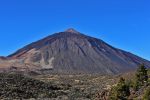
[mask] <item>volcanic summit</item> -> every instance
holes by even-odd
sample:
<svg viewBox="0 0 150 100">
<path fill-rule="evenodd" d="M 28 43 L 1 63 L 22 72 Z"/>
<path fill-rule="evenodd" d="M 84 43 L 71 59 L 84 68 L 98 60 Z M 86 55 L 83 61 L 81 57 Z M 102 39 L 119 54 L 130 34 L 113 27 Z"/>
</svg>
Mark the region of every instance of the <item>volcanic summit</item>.
<svg viewBox="0 0 150 100">
<path fill-rule="evenodd" d="M 104 42 L 103 40 L 88 36 L 81 33 L 72 28 L 69 29 L 63 32 L 56 33 L 38 41 L 32 43 L 22 48 L 16 52 L 8 56 L 9 67 L 13 66 L 19 69 L 20 67 L 25 69 L 37 71 L 35 70 L 44 70 L 48 72 L 49 73 L 53 72 L 60 73 L 92 73 L 111 74 L 115 74 L 132 70 L 136 69 L 136 68 L 139 64 L 143 63 L 148 67 L 150 67 L 150 63 L 149 61 L 137 56 L 133 54 L 116 48 Z"/>
</svg>

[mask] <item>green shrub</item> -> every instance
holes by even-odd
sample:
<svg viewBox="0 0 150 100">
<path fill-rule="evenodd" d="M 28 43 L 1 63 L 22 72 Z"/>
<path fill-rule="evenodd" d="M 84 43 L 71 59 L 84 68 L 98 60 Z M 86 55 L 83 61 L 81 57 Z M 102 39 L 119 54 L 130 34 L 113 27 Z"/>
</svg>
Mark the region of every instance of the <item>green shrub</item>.
<svg viewBox="0 0 150 100">
<path fill-rule="evenodd" d="M 137 70 L 136 75 L 136 82 L 138 86 L 141 86 L 145 84 L 146 82 L 147 84 L 148 79 L 148 75 L 147 71 L 148 71 L 144 64 L 142 64 L 142 66 L 141 64 Z"/>
<path fill-rule="evenodd" d="M 143 100 L 150 100 L 150 87 L 148 87 L 145 91 L 144 93 Z"/>
<path fill-rule="evenodd" d="M 117 85 L 118 86 L 114 86 L 111 91 L 110 94 L 109 99 L 112 100 L 116 100 L 120 99 L 123 100 L 127 100 L 127 99 L 130 94 L 129 86 L 125 81 L 125 79 L 121 77 Z"/>
</svg>

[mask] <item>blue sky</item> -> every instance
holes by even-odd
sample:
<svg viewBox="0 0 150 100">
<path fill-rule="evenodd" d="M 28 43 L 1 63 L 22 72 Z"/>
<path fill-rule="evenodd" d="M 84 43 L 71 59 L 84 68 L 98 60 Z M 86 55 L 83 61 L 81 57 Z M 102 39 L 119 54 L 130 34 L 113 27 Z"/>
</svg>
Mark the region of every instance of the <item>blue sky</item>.
<svg viewBox="0 0 150 100">
<path fill-rule="evenodd" d="M 128 51 L 145 58 L 150 60 L 150 4 L 150 0 L 0 0 L 0 55 L 3 56 L 9 55 L 18 49 L 30 43 L 40 39 L 53 33 L 66 30 L 68 28 L 72 27 L 79 31 L 88 35 L 96 37 L 101 39 L 115 47 Z"/>
</svg>

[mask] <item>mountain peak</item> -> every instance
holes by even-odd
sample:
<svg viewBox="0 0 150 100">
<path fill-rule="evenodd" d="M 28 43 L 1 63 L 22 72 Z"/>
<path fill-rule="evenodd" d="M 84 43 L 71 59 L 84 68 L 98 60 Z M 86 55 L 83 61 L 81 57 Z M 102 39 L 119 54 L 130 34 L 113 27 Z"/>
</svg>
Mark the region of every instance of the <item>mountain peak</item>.
<svg viewBox="0 0 150 100">
<path fill-rule="evenodd" d="M 66 74 L 66 73 L 70 74 L 79 73 L 89 73 L 94 74 L 98 73 L 103 74 L 118 74 L 123 72 L 135 70 L 138 65 L 138 64 L 143 63 L 149 68 L 150 68 L 150 62 L 133 54 L 127 52 L 116 48 L 110 45 L 99 39 L 92 37 L 80 34 L 80 32 L 79 32 L 74 29 L 70 28 L 63 32 L 60 32 L 53 35 L 51 35 L 26 46 L 25 47 L 20 49 L 16 52 L 9 56 L 8 55 L 8 60 L 3 61 L 3 60 L 0 56 L 0 73 L 2 68 L 6 68 L 8 66 L 9 69 L 12 69 L 13 66 L 17 68 L 13 69 L 13 70 L 20 71 L 24 70 L 27 72 L 31 71 L 36 72 L 48 74 L 53 73 L 62 73 Z"/>
<path fill-rule="evenodd" d="M 70 28 L 65 31 L 66 32 L 78 34 L 81 33 L 72 28 Z"/>
</svg>

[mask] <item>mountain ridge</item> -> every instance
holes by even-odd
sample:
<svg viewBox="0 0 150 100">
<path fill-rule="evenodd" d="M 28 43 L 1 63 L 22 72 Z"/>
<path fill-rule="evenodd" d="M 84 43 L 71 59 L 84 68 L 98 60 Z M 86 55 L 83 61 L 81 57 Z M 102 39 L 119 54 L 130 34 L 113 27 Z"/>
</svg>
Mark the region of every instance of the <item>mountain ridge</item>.
<svg viewBox="0 0 150 100">
<path fill-rule="evenodd" d="M 85 34 L 79 32 L 72 28 L 69 29 L 63 32 L 56 33 L 37 41 L 30 44 L 20 49 L 14 53 L 8 56 L 8 58 L 15 59 L 17 59 L 17 63 L 24 64 L 33 65 L 28 67 L 30 70 L 30 67 L 35 66 L 31 69 L 36 69 L 34 70 L 41 69 L 47 70 L 51 69 L 51 71 L 49 72 L 68 73 L 99 73 L 106 74 L 104 73 L 111 74 L 115 74 L 132 70 L 136 69 L 136 68 L 139 64 L 143 63 L 148 67 L 150 67 L 150 62 L 147 60 L 137 56 L 129 52 L 123 51 L 125 50 L 118 49 L 108 44 L 102 40 L 90 36 L 84 35 Z"/>
</svg>

